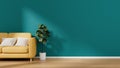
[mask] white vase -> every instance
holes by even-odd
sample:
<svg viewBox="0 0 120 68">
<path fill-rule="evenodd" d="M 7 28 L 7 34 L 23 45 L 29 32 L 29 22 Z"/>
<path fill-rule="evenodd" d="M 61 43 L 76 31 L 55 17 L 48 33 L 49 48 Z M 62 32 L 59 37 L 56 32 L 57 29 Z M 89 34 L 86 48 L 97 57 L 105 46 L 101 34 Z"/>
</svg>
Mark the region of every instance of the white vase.
<svg viewBox="0 0 120 68">
<path fill-rule="evenodd" d="M 41 61 L 45 61 L 46 59 L 46 52 L 41 52 L 39 53 L 40 55 L 40 59 Z"/>
</svg>

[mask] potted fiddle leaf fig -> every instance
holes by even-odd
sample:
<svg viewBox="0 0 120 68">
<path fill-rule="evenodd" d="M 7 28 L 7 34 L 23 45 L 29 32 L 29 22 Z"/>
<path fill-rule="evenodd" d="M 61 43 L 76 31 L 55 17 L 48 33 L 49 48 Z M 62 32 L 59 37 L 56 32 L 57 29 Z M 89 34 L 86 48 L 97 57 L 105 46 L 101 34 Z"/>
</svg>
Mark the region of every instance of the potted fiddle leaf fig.
<svg viewBox="0 0 120 68">
<path fill-rule="evenodd" d="M 38 39 L 41 44 L 40 58 L 40 60 L 46 60 L 46 45 L 48 38 L 50 35 L 50 33 L 47 28 L 44 24 L 43 24 L 39 25 L 39 26 L 36 32 L 36 35 Z"/>
</svg>

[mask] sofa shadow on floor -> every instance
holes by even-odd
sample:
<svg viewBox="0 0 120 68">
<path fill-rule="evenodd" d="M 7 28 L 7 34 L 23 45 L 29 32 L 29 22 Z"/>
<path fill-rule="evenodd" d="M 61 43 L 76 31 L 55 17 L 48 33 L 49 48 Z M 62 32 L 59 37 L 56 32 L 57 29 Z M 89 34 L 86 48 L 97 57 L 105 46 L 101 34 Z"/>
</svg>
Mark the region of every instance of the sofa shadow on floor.
<svg viewBox="0 0 120 68">
<path fill-rule="evenodd" d="M 35 59 L 31 62 L 30 63 L 29 59 L 23 59 L 19 58 L 21 59 L 17 59 L 13 58 L 15 59 L 0 59 L 0 64 L 1 62 L 0 67 L 1 68 L 33 68 L 35 65 L 36 67 L 35 68 L 37 67 L 38 68 L 38 67 L 47 68 L 45 67 L 51 68 L 51 62 L 52 63 L 57 62 L 55 61 L 60 62 L 61 62 L 65 60 L 66 59 L 59 59 L 61 58 L 57 59 L 52 58 L 54 59 L 48 59 L 45 61 L 40 61 L 39 59 L 33 58 Z M 52 68 L 54 65 L 55 64 L 52 64 Z M 54 67 L 57 68 L 59 67 Z M 50 67 L 48 67 L 49 65 Z M 58 66 L 59 66 L 59 65 L 58 64 Z M 66 67 L 65 66 L 65 68 L 66 68 Z"/>
<path fill-rule="evenodd" d="M 0 59 L 0 62 L 2 62 L 0 66 L 0 68 L 11 68 L 16 67 L 14 68 L 19 67 L 26 65 L 39 64 L 40 64 L 40 61 L 33 60 L 35 61 L 31 62 L 30 63 L 29 59 Z"/>
</svg>

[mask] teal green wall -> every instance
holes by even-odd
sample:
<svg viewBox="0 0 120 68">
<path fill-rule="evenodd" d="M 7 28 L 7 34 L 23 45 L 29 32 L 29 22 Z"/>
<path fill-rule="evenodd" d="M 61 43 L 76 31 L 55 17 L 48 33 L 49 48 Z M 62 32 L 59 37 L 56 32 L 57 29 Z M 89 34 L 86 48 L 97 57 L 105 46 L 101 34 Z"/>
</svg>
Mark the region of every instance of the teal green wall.
<svg viewBox="0 0 120 68">
<path fill-rule="evenodd" d="M 0 32 L 14 32 L 19 31 L 17 32 L 23 31 L 20 29 L 22 29 L 21 25 L 22 27 L 22 20 L 21 15 L 22 15 L 21 11 L 20 7 L 21 8 L 19 3 L 17 3 L 17 0 L 0 0 Z"/>
<path fill-rule="evenodd" d="M 0 32 L 31 32 L 33 36 L 35 36 L 35 32 L 38 26 L 38 24 L 46 24 L 51 32 L 51 36 L 49 39 L 47 46 L 47 55 L 50 56 L 120 56 L 120 0 L 0 0 Z M 37 50 L 37 55 L 38 55 L 40 48 L 39 44 L 38 43 Z"/>
</svg>

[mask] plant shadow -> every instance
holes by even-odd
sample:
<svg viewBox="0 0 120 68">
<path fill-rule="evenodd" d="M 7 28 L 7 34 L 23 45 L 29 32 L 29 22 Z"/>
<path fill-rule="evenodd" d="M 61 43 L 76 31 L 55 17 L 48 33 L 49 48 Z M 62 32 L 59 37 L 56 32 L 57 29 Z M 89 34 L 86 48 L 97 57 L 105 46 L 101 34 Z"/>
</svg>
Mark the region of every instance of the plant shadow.
<svg viewBox="0 0 120 68">
<path fill-rule="evenodd" d="M 46 45 L 47 56 L 58 56 L 62 53 L 63 47 L 63 42 L 64 42 L 66 41 L 62 38 L 61 38 L 58 36 L 54 34 L 53 33 L 51 30 L 50 34 L 51 34 L 48 40 L 47 47 Z"/>
<path fill-rule="evenodd" d="M 61 51 L 65 49 L 63 49 L 63 44 L 65 41 L 65 39 L 61 38 L 53 33 L 54 32 L 50 31 L 50 37 L 48 39 L 46 46 L 46 50 L 47 56 L 58 56 L 63 52 Z M 44 45 L 37 40 L 37 56 L 39 56 L 39 52 L 41 51 L 41 46 Z"/>
</svg>

